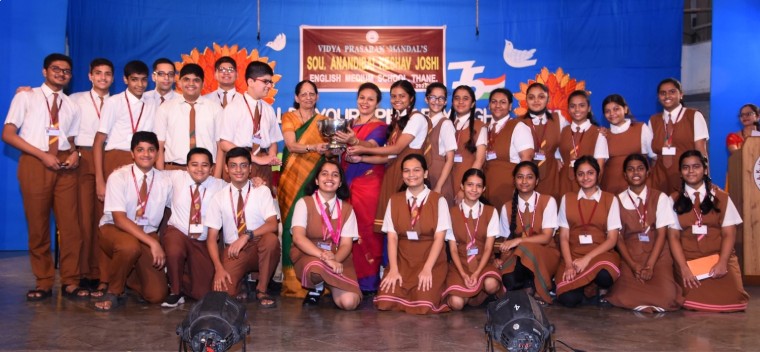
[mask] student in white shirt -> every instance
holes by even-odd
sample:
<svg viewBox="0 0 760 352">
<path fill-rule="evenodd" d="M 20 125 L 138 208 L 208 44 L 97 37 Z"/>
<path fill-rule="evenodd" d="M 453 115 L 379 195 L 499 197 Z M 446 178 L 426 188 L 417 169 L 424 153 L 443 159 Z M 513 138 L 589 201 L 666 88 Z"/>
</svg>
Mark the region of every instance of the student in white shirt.
<svg viewBox="0 0 760 352">
<path fill-rule="evenodd" d="M 174 89 L 174 87 L 176 76 L 176 68 L 173 62 L 167 58 L 160 58 L 155 60 L 152 66 L 152 79 L 155 84 L 155 89 L 145 93 L 145 99 L 150 102 L 158 106 L 180 96 Z"/>
<path fill-rule="evenodd" d="M 241 99 L 240 93 L 237 92 L 236 87 L 236 82 L 238 77 L 237 64 L 234 59 L 228 56 L 223 56 L 216 60 L 214 65 L 215 69 L 214 77 L 219 87 L 214 91 L 203 96 L 210 99 L 224 108 L 237 99 Z"/>
<path fill-rule="evenodd" d="M 18 176 L 27 224 L 31 266 L 36 279 L 35 288 L 26 292 L 27 301 L 39 301 L 51 297 L 55 278 L 55 272 L 50 246 L 50 211 L 54 212 L 60 234 L 60 271 L 62 287 L 62 295 L 68 298 L 86 298 L 90 292 L 79 287 L 80 272 L 78 264 L 82 240 L 77 219 L 77 169 L 80 157 L 74 147 L 74 139 L 79 130 L 80 118 L 79 108 L 62 90 L 70 83 L 72 62 L 68 56 L 55 53 L 47 56 L 44 60 L 42 73 L 45 80 L 41 87 L 18 92 L 12 100 L 3 129 L 2 138 L 4 142 L 22 152 L 18 165 Z"/>
<path fill-rule="evenodd" d="M 250 148 L 252 167 L 251 177 L 261 177 L 267 185 L 271 185 L 272 166 L 281 165 L 281 161 L 277 158 L 277 142 L 282 141 L 283 137 L 279 127 L 275 113 L 271 105 L 264 100 L 274 85 L 272 68 L 265 62 L 253 61 L 247 67 L 245 76 L 248 88 L 245 94 L 231 102 L 224 110 L 223 126 L 221 130 L 220 143 L 222 150 L 226 152 L 235 147 Z"/>
<path fill-rule="evenodd" d="M 162 304 L 163 307 L 175 307 L 184 302 L 184 295 L 199 300 L 210 290 L 214 272 L 213 264 L 206 245 L 207 229 L 203 224 L 203 220 L 208 211 L 211 200 L 226 184 L 223 180 L 211 176 L 215 167 L 210 150 L 196 147 L 189 151 L 186 158 L 188 167 L 186 171 L 179 170 L 165 171 L 171 187 L 170 207 L 172 211 L 165 231 L 161 239 L 161 243 L 166 253 L 167 274 L 170 287 L 170 294 Z"/>
<path fill-rule="evenodd" d="M 157 109 L 155 127 L 155 131 L 158 137 L 160 149 L 156 167 L 161 170 L 187 170 L 186 156 L 190 150 L 196 147 L 204 148 L 212 153 L 211 163 L 216 163 L 218 157 L 213 157 L 218 151 L 218 140 L 221 128 L 223 111 L 221 107 L 210 100 L 200 96 L 204 80 L 204 70 L 198 65 L 193 63 L 184 65 L 180 73 L 180 85 L 182 89 L 182 95 L 178 98 L 164 103 Z M 215 170 L 214 177 L 221 178 L 221 170 Z"/>
<path fill-rule="evenodd" d="M 268 284 L 280 260 L 281 248 L 277 235 L 277 214 L 270 190 L 263 186 L 254 187 L 250 180 L 251 164 L 251 156 L 249 150 L 237 147 L 227 151 L 224 167 L 232 182 L 214 195 L 204 222 L 208 229 L 207 247 L 215 268 L 212 291 L 226 291 L 229 295 L 242 300 L 247 298 L 247 294 L 239 294 L 242 279 L 249 271 L 257 271 L 259 275 L 255 295 L 261 308 L 271 308 L 276 306 L 276 300 L 266 292 Z M 217 241 L 222 228 L 225 247 L 220 259 Z"/>
<path fill-rule="evenodd" d="M 488 144 L 488 135 L 487 126 L 479 119 L 475 115 L 476 97 L 472 88 L 465 85 L 460 85 L 452 92 L 452 110 L 449 117 L 454 124 L 456 130 L 455 135 L 458 148 L 455 154 L 451 180 L 455 193 L 455 203 L 460 203 L 464 197 L 464 191 L 458 187 L 461 181 L 463 175 L 469 168 L 482 169 L 486 159 L 486 155 Z"/>
<path fill-rule="evenodd" d="M 454 159 L 455 153 L 458 147 L 456 142 L 455 129 L 452 121 L 447 118 L 444 110 L 447 104 L 447 89 L 444 84 L 436 82 L 429 85 L 426 89 L 426 94 L 425 101 L 427 102 L 429 110 L 428 115 L 432 128 L 429 139 L 431 147 L 436 146 L 430 153 L 429 158 L 429 174 L 432 190 L 442 195 L 450 205 L 454 205 L 454 187 L 451 178 L 451 174 L 454 164 Z"/>
<path fill-rule="evenodd" d="M 109 279 L 107 293 L 95 303 L 95 309 L 102 311 L 110 311 L 126 302 L 125 289 L 127 285 L 149 303 L 161 303 L 167 295 L 167 280 L 164 270 L 166 255 L 159 241 L 157 231 L 170 195 L 170 189 L 165 175 L 154 167 L 158 149 L 158 141 L 154 132 L 138 131 L 132 136 L 131 147 L 134 163 L 116 170 L 108 179 L 105 200 L 104 215 L 100 223 L 101 235 L 99 241 L 100 246 L 111 260 L 107 270 Z"/>
<path fill-rule="evenodd" d="M 102 206 L 96 195 L 96 182 L 93 149 L 93 142 L 99 126 L 100 117 L 105 101 L 110 95 L 109 91 L 114 79 L 114 71 L 112 62 L 104 58 L 96 58 L 90 63 L 89 80 L 93 83 L 90 90 L 73 94 L 69 97 L 79 106 L 81 113 L 81 120 L 79 133 L 75 139 L 76 147 L 81 156 L 79 161 L 78 174 L 78 213 L 83 242 L 80 258 L 80 274 L 82 278 L 80 285 L 94 291 L 99 289 L 103 291 L 93 292 L 93 297 L 102 295 L 106 286 L 100 286 L 98 282 L 107 280 L 100 268 L 106 266 L 102 252 L 97 243 L 99 234 L 99 221 L 102 216 Z"/>
</svg>

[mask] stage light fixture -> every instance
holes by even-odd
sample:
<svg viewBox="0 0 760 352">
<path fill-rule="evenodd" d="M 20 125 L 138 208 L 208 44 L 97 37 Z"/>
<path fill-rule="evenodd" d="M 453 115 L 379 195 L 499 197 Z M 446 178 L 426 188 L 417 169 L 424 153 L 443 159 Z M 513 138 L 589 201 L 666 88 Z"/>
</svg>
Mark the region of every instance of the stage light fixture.
<svg viewBox="0 0 760 352">
<path fill-rule="evenodd" d="M 177 328 L 176 332 L 180 337 L 179 351 L 187 351 L 188 344 L 193 352 L 220 352 L 225 351 L 242 340 L 243 344 L 243 351 L 246 351 L 246 337 L 250 332 L 250 327 L 247 322 L 246 306 L 232 298 L 226 292 L 217 292 L 211 291 L 195 304 L 181 324 Z"/>
</svg>

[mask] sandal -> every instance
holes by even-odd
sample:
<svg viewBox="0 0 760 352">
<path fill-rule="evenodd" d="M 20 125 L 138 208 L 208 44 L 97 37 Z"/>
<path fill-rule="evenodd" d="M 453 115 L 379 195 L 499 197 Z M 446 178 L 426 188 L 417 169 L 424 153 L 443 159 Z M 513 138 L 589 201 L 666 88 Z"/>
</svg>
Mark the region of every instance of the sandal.
<svg viewBox="0 0 760 352">
<path fill-rule="evenodd" d="M 97 301 L 95 303 L 93 308 L 97 311 L 104 312 L 108 312 L 113 310 L 119 307 L 124 305 L 126 302 L 126 294 L 117 295 L 112 293 L 107 293 Z M 112 304 L 107 308 L 98 306 L 97 303 L 101 303 L 104 302 L 109 302 Z"/>
<path fill-rule="evenodd" d="M 74 300 L 84 300 L 89 299 L 90 291 L 86 289 L 81 287 L 76 287 L 73 291 L 68 291 L 69 286 L 70 287 L 74 285 L 62 285 L 61 290 L 61 295 L 66 298 Z"/>
<path fill-rule="evenodd" d="M 90 295 L 91 298 L 102 298 L 107 292 L 109 285 L 107 282 L 100 282 L 95 289 L 91 290 Z"/>
<path fill-rule="evenodd" d="M 28 291 L 26 295 L 26 300 L 31 302 L 40 301 L 44 300 L 51 297 L 52 295 L 52 289 L 44 290 L 37 288 Z"/>
<path fill-rule="evenodd" d="M 259 306 L 262 308 L 275 308 L 277 303 L 276 300 L 265 292 L 262 292 L 258 290 L 256 290 L 255 298 L 259 301 Z"/>
</svg>

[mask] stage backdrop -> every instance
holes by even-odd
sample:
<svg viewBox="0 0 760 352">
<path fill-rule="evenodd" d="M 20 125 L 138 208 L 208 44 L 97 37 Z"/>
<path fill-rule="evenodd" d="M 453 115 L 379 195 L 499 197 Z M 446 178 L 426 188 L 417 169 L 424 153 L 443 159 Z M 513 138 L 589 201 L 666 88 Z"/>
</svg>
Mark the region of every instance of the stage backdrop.
<svg viewBox="0 0 760 352">
<path fill-rule="evenodd" d="M 552 89 L 551 108 L 564 110 L 567 95 L 574 89 L 583 88 L 592 92 L 592 103 L 597 120 L 603 121 L 600 104 L 606 94 L 624 94 L 637 118 L 645 120 L 657 110 L 656 83 L 666 77 L 678 77 L 680 72 L 682 1 L 643 0 L 634 2 L 622 0 L 594 1 L 515 0 L 480 2 L 480 8 L 473 2 L 454 0 L 423 1 L 361 2 L 343 0 L 309 1 L 261 1 L 259 14 L 256 1 L 227 1 L 220 3 L 194 0 L 148 1 L 143 0 L 96 2 L 81 0 L 69 0 L 67 30 L 71 55 L 75 62 L 72 91 L 88 90 L 87 63 L 95 57 L 109 57 L 116 66 L 116 79 L 112 92 L 124 91 L 121 75 L 123 65 L 130 60 L 139 59 L 151 64 L 156 58 L 166 57 L 178 63 L 199 62 L 208 68 L 216 57 L 227 54 L 241 60 L 262 60 L 273 66 L 276 74 L 275 92 L 268 98 L 280 115 L 292 106 L 294 85 L 302 79 L 301 27 L 355 27 L 368 32 L 374 27 L 405 27 L 414 35 L 410 27 L 439 27 L 443 33 L 443 52 L 436 61 L 427 62 L 434 70 L 436 63 L 447 86 L 470 85 L 476 89 L 478 114 L 487 117 L 487 94 L 496 87 L 507 87 L 521 97 L 520 91 L 535 79 L 547 83 Z M 320 94 L 319 109 L 331 116 L 352 116 L 355 105 L 355 92 L 325 92 Z M 10 171 L 5 183 L 16 195 L 15 180 Z M 424 108 L 423 92 L 417 92 L 417 108 Z M 389 97 L 386 93 L 381 106 L 389 109 Z M 33 62 L 42 60 L 40 56 L 26 58 Z M 24 237 L 20 232 L 5 236 Z"/>
</svg>

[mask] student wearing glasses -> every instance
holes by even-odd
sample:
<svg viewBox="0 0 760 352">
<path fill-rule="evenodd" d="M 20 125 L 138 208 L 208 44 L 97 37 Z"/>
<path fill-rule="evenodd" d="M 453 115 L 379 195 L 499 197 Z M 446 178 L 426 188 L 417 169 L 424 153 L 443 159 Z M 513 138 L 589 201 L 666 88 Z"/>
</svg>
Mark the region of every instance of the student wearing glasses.
<svg viewBox="0 0 760 352">
<path fill-rule="evenodd" d="M 738 117 L 742 127 L 742 131 L 729 133 L 726 139 L 726 144 L 729 151 L 733 154 L 735 151 L 740 150 L 743 144 L 752 134 L 752 132 L 758 131 L 760 127 L 759 123 L 760 109 L 757 105 L 749 103 L 742 106 L 739 111 Z"/>
<path fill-rule="evenodd" d="M 174 87 L 176 76 L 176 68 L 173 62 L 166 58 L 160 58 L 155 60 L 152 67 L 153 68 L 152 79 L 155 84 L 155 89 L 145 93 L 145 98 L 149 101 L 157 105 L 160 105 L 168 101 L 180 96 L 174 89 Z"/>
<path fill-rule="evenodd" d="M 228 56 L 223 56 L 216 60 L 214 66 L 215 68 L 214 77 L 218 85 L 217 89 L 214 91 L 203 96 L 216 102 L 223 108 L 224 108 L 236 99 L 241 99 L 240 96 L 236 89 L 236 83 L 238 76 L 237 69 L 237 65 L 234 59 Z"/>
<path fill-rule="evenodd" d="M 445 198 L 450 205 L 454 205 L 454 188 L 450 180 L 452 171 L 454 164 L 454 156 L 457 149 L 454 126 L 452 121 L 448 119 L 444 111 L 447 100 L 447 88 L 441 83 L 436 82 L 429 85 L 426 90 L 426 101 L 429 108 L 428 117 L 433 127 L 429 139 L 431 147 L 431 152 L 428 157 L 429 163 L 429 177 L 433 191 L 438 193 Z"/>
</svg>

